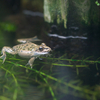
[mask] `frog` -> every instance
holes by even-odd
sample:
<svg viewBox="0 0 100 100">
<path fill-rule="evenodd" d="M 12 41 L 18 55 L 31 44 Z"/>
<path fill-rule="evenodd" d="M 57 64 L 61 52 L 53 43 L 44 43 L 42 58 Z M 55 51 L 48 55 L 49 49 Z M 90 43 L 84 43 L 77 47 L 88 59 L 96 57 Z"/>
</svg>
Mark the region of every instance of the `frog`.
<svg viewBox="0 0 100 100">
<path fill-rule="evenodd" d="M 16 45 L 12 47 L 12 48 L 8 46 L 4 46 L 1 51 L 2 56 L 0 56 L 1 59 L 3 59 L 3 62 L 1 63 L 4 63 L 6 59 L 6 52 L 10 54 L 14 55 L 18 54 L 20 57 L 25 58 L 29 58 L 29 60 L 27 64 L 26 63 L 26 67 L 28 64 L 32 69 L 33 67 L 33 63 L 35 59 L 41 56 L 45 55 L 49 55 L 49 52 L 52 51 L 51 48 L 44 43 L 42 43 L 39 45 L 36 44 L 29 41 L 24 42 L 25 43 L 21 42 L 21 44 Z M 25 41 L 25 39 L 23 40 Z"/>
</svg>

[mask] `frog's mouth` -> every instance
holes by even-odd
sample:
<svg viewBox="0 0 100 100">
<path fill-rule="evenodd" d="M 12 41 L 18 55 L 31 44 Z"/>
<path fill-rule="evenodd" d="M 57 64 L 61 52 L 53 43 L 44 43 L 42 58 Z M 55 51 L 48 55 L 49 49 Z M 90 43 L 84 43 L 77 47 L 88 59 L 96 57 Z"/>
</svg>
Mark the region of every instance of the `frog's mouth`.
<svg viewBox="0 0 100 100">
<path fill-rule="evenodd" d="M 35 53 L 42 54 L 46 54 L 50 52 L 51 51 L 42 50 L 44 51 L 35 51 Z"/>
<path fill-rule="evenodd" d="M 34 56 L 36 56 L 45 55 L 49 53 L 50 52 L 36 52 L 38 51 L 34 52 Z"/>
</svg>

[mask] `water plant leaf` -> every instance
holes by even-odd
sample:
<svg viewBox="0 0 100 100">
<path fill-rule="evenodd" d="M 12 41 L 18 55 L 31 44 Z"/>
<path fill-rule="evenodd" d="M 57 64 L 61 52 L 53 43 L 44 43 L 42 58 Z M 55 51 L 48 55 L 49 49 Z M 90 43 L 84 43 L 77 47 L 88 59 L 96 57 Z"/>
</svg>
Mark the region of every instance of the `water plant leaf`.
<svg viewBox="0 0 100 100">
<path fill-rule="evenodd" d="M 93 94 L 94 95 L 96 93 L 90 90 L 86 89 L 85 90 L 78 86 L 75 86 L 71 84 L 69 84 L 60 80 L 56 78 L 51 76 L 39 71 L 34 69 L 28 68 L 29 69 L 35 71 L 35 72 L 47 77 L 50 79 L 62 84 L 63 84 L 70 87 L 71 88 L 75 89 L 81 92 L 84 91 L 84 92 L 92 95 Z M 20 67 L 26 68 L 28 67 L 18 64 Z M 8 62 L 11 63 L 13 62 Z"/>
<path fill-rule="evenodd" d="M 78 60 L 74 61 L 74 66 L 72 60 L 74 59 L 65 59 L 63 58 L 64 56 L 61 58 L 59 58 L 60 63 L 58 62 L 53 62 L 53 64 L 52 62 L 52 58 L 45 58 L 47 59 L 47 62 L 40 62 L 38 63 L 43 63 L 43 65 L 39 70 L 35 70 L 39 68 L 37 68 L 37 64 L 35 64 L 33 69 L 32 69 L 29 67 L 24 66 L 20 64 L 17 63 L 19 62 L 6 61 L 6 63 L 1 66 L 1 70 L 2 69 L 7 73 L 6 78 L 7 76 L 7 80 L 9 81 L 11 80 L 8 80 L 9 78 L 9 77 L 14 80 L 8 85 L 7 84 L 8 88 L 4 87 L 8 90 L 9 90 L 9 85 L 10 87 L 13 83 L 15 85 L 12 88 L 13 92 L 14 90 L 13 94 L 14 95 L 16 96 L 14 97 L 15 96 L 12 97 L 16 99 L 16 98 L 18 94 L 18 90 L 17 88 L 17 93 L 16 95 L 16 90 L 15 90 L 18 86 L 19 89 L 21 85 L 22 88 L 24 86 L 22 83 L 19 87 L 19 82 L 24 83 L 26 83 L 27 80 L 31 80 L 27 82 L 31 82 L 33 85 L 36 81 L 36 83 L 40 84 L 40 86 L 41 88 L 46 87 L 50 88 L 49 89 L 49 93 L 50 92 L 53 98 L 54 98 L 53 96 L 57 94 L 57 91 L 55 90 L 60 90 L 60 92 L 69 93 L 70 93 L 71 91 L 72 95 L 76 96 L 74 95 L 78 96 L 79 93 L 82 96 L 86 94 L 89 96 L 93 96 L 92 95 L 96 96 L 96 91 L 91 91 L 94 89 L 89 89 L 89 87 L 82 87 L 82 83 L 81 85 L 80 82 L 75 82 L 73 81 L 72 83 L 66 79 L 67 76 L 59 78 L 59 79 L 55 77 L 57 74 L 60 75 L 59 71 L 58 73 L 56 73 L 52 74 L 52 71 L 47 71 L 43 68 L 46 66 L 48 67 L 53 66 L 55 66 L 55 69 L 58 65 L 58 67 L 63 66 L 67 67 L 67 66 L 76 68 L 83 67 L 88 67 L 88 64 L 86 65 L 80 65 L 81 62 L 85 60 L 84 59 L 82 60 Z M 22 73 L 20 72 L 16 73 L 15 70 L 17 71 L 19 71 L 15 69 L 21 69 L 19 68 L 26 70 L 24 69 L 28 69 L 29 72 L 24 75 L 28 75 L 26 76 L 28 77 L 24 76 L 24 78 L 20 76 L 17 75 Z M 65 64 L 64 65 L 65 60 L 67 61 L 71 61 L 72 65 L 68 64 L 69 63 Z M 67 90 L 70 88 L 74 90 L 74 91 Z M 49 65 L 49 60 L 51 61 L 52 64 L 50 64 Z M 90 60 L 86 60 L 85 62 L 87 63 L 86 61 L 90 61 L 89 63 L 92 61 Z M 58 60 L 57 58 L 53 58 L 54 59 L 56 60 L 54 61 Z M 39 77 L 42 75 L 43 78 L 42 78 Z M 45 81 L 43 81 L 43 79 L 44 77 L 45 79 Z M 64 86 L 63 90 L 62 88 L 61 90 L 62 86 Z M 96 63 L 97 65 L 97 60 Z M 49 82 L 47 81 L 50 80 Z M 79 74 L 79 71 L 78 72 Z M 45 89 L 44 90 L 45 92 Z"/>
<path fill-rule="evenodd" d="M 0 96 L 0 100 L 12 100 L 4 96 Z"/>
<path fill-rule="evenodd" d="M 94 3 L 98 6 L 100 6 L 100 3 L 97 1 Z"/>
<path fill-rule="evenodd" d="M 14 92 L 13 96 L 13 100 L 16 100 L 17 98 L 17 89 L 15 89 Z"/>
<path fill-rule="evenodd" d="M 53 98 L 53 100 L 57 100 L 53 91 L 51 86 L 49 84 L 46 78 L 44 78 L 41 74 L 41 76 L 46 83 L 46 85 L 47 83 L 51 94 Z"/>
</svg>

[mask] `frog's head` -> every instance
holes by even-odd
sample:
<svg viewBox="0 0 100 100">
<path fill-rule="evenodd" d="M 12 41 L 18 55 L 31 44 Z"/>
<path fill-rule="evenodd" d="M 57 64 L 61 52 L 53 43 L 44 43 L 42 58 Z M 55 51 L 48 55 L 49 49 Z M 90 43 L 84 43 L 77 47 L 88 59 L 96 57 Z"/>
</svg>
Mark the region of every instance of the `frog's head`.
<svg viewBox="0 0 100 100">
<path fill-rule="evenodd" d="M 46 46 L 45 42 L 44 44 L 43 42 L 39 47 L 34 53 L 34 56 L 46 55 L 47 54 L 51 51 L 52 51 L 50 47 Z"/>
<path fill-rule="evenodd" d="M 50 47 L 46 46 L 45 42 L 44 44 L 43 42 L 39 47 L 39 51 L 42 52 L 48 52 L 52 51 Z"/>
</svg>

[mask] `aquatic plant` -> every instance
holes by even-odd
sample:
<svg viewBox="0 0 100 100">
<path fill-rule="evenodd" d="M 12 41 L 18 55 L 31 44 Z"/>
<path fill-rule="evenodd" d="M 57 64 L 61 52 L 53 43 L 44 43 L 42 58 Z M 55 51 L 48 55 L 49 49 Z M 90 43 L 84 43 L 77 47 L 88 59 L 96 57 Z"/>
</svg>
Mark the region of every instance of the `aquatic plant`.
<svg viewBox="0 0 100 100">
<path fill-rule="evenodd" d="M 51 96 L 52 96 L 53 100 L 58 100 L 58 98 L 62 98 L 66 95 L 69 94 L 73 96 L 87 99 L 91 99 L 94 98 L 94 100 L 97 100 L 99 95 L 98 92 L 97 86 L 95 86 L 91 88 L 91 86 L 84 86 L 82 85 L 82 81 L 78 79 L 71 79 L 69 80 L 70 75 L 58 77 L 55 76 L 62 75 L 60 71 L 58 70 L 57 69 L 61 67 L 65 68 L 68 67 L 75 70 L 76 69 L 77 76 L 78 75 L 80 75 L 79 69 L 82 68 L 87 69 L 89 66 L 89 62 L 90 64 L 94 64 L 98 71 L 98 68 L 97 63 L 100 63 L 99 58 L 95 61 L 91 60 L 87 60 L 92 58 L 90 57 L 79 59 L 75 59 L 75 56 L 70 59 L 68 59 L 66 58 L 66 54 L 58 58 L 53 57 L 55 56 L 49 57 L 41 57 L 47 61 L 44 62 L 43 60 L 42 62 L 37 60 L 34 62 L 34 66 L 32 70 L 30 67 L 22 65 L 23 64 L 25 64 L 25 60 L 21 60 L 16 58 L 16 56 L 12 57 L 14 56 L 8 54 L 5 64 L 1 65 L 0 70 L 1 72 L 0 77 L 1 75 L 0 80 L 1 80 L 0 85 L 2 85 L 1 90 L 2 90 L 0 94 L 1 94 L 0 99 L 3 100 L 21 100 L 19 99 L 23 100 L 22 97 L 24 96 L 25 88 L 26 88 L 28 84 L 38 84 L 37 87 L 41 89 L 45 92 L 46 91 L 50 92 Z M 66 60 L 67 64 L 62 63 Z M 2 61 L 0 58 L 0 63 L 2 63 Z M 60 95 L 61 93 L 62 95 L 62 96 Z M 94 90 L 96 91 L 93 91 Z"/>
<path fill-rule="evenodd" d="M 97 6 L 100 6 L 100 2 L 99 4 L 98 0 L 96 0 L 95 3 Z"/>
</svg>

